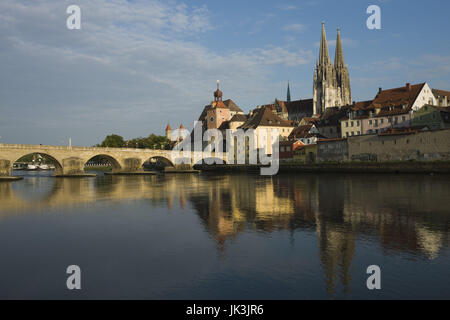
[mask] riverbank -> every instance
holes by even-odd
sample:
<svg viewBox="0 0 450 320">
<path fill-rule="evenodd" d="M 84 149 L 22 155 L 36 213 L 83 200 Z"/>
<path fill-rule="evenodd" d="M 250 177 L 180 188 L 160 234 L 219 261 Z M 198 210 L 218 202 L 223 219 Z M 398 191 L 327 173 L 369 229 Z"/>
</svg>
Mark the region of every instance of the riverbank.
<svg viewBox="0 0 450 320">
<path fill-rule="evenodd" d="M 291 162 L 281 162 L 279 168 L 279 173 L 288 173 L 292 172 L 307 173 L 380 173 L 398 174 L 403 173 L 422 173 L 429 174 L 433 173 L 440 174 L 450 174 L 450 162 L 436 161 L 430 162 L 407 161 L 403 162 L 350 162 L 342 163 L 334 162 L 315 164 L 306 164 Z M 196 168 L 206 172 L 240 172 L 257 173 L 260 171 L 261 165 L 203 165 Z"/>
<path fill-rule="evenodd" d="M 0 176 L 0 182 L 6 182 L 22 180 L 23 178 L 24 177 L 16 176 Z"/>
</svg>

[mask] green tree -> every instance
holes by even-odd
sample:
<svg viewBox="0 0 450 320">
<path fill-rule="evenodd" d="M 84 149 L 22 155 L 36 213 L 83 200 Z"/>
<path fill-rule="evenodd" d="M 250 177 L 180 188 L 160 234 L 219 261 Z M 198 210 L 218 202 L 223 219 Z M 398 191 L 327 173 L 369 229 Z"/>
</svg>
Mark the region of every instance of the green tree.
<svg viewBox="0 0 450 320">
<path fill-rule="evenodd" d="M 115 134 L 111 134 L 113 135 L 108 135 L 105 139 L 100 145 L 100 147 L 107 147 L 120 148 L 125 147 L 125 142 L 122 136 L 117 135 Z"/>
<path fill-rule="evenodd" d="M 122 147 L 133 148 L 167 150 L 171 150 L 172 142 L 164 136 L 160 136 L 152 134 L 146 138 L 141 137 L 132 139 L 126 141 L 120 136 L 113 134 L 108 136 L 107 136 L 103 142 L 96 146 L 101 147 L 115 147 L 120 148 Z"/>
</svg>

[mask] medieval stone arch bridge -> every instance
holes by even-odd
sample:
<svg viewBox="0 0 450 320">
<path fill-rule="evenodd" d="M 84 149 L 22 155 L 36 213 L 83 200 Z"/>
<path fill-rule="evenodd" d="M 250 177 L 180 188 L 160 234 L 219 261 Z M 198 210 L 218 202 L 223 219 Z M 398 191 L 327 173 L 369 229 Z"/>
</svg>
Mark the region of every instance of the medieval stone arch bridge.
<svg viewBox="0 0 450 320">
<path fill-rule="evenodd" d="M 24 156 L 37 153 L 45 156 L 52 160 L 56 167 L 55 174 L 65 176 L 84 174 L 84 165 L 91 159 L 97 156 L 105 157 L 111 163 L 113 172 L 136 172 L 143 171 L 142 165 L 147 161 L 153 158 L 158 158 L 169 165 L 177 169 L 192 169 L 195 159 L 202 159 L 202 152 L 190 152 L 190 157 L 185 157 L 186 153 L 169 150 L 137 149 L 117 148 L 81 147 L 57 146 L 31 145 L 6 144 L 0 144 L 0 176 L 10 176 L 14 163 Z M 189 159 L 184 164 L 180 164 L 180 158 Z"/>
</svg>

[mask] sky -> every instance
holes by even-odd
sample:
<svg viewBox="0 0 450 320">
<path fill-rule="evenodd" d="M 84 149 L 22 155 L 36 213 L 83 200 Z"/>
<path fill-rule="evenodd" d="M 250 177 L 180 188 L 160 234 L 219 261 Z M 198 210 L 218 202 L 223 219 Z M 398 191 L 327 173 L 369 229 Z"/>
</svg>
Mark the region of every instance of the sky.
<svg viewBox="0 0 450 320">
<path fill-rule="evenodd" d="M 426 81 L 434 88 L 450 91 L 450 41 L 448 41 L 450 2 L 446 0 L 413 1 L 407 0 L 340 0 L 269 1 L 259 0 L 196 0 L 190 1 L 128 0 L 1 0 L 0 8 L 0 143 L 67 145 L 70 137 L 73 145 L 90 146 L 100 142 L 109 134 L 119 134 L 126 139 L 164 133 L 166 125 L 192 127 L 205 105 L 210 104 L 218 79 L 225 99 L 232 99 L 246 112 L 258 105 L 272 103 L 276 98 L 286 100 L 286 85 L 289 80 L 292 100 L 312 98 L 313 73 L 318 54 L 322 20 L 326 27 L 330 56 L 334 62 L 336 30 L 341 28 L 345 61 L 349 69 L 353 101 L 373 99 L 380 87 L 387 89 Z M 81 10 L 81 30 L 69 30 L 66 26 L 67 6 L 77 4 Z M 378 5 L 381 10 L 381 30 L 369 30 L 365 24 L 369 16 L 366 12 L 369 5 Z"/>
</svg>

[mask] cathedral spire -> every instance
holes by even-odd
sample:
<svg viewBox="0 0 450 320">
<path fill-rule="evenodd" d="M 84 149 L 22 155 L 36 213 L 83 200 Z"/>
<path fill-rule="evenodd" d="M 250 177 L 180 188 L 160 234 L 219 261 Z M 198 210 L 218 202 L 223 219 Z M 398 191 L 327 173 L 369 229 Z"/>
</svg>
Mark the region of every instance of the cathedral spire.
<svg viewBox="0 0 450 320">
<path fill-rule="evenodd" d="M 313 88 L 313 109 L 314 114 L 322 114 L 327 108 L 334 107 L 339 107 L 351 104 L 351 96 L 350 79 L 347 67 L 344 62 L 341 37 L 339 28 L 337 33 L 336 52 L 334 66 L 330 59 L 328 49 L 324 23 L 322 21 L 322 35 L 318 63 L 314 71 Z"/>
<path fill-rule="evenodd" d="M 319 61 L 319 65 L 325 65 L 330 64 L 330 60 L 328 51 L 328 47 L 327 42 L 325 28 L 325 24 L 326 23 L 322 22 L 322 28 L 321 41 L 320 48 Z"/>
<path fill-rule="evenodd" d="M 337 32 L 336 49 L 335 58 L 335 62 L 334 64 L 335 68 L 341 68 L 345 66 L 341 39 L 340 30 L 338 27 Z"/>
<path fill-rule="evenodd" d="M 288 81 L 287 92 L 287 100 L 285 101 L 290 102 L 291 102 L 290 88 L 289 83 Z"/>
</svg>

